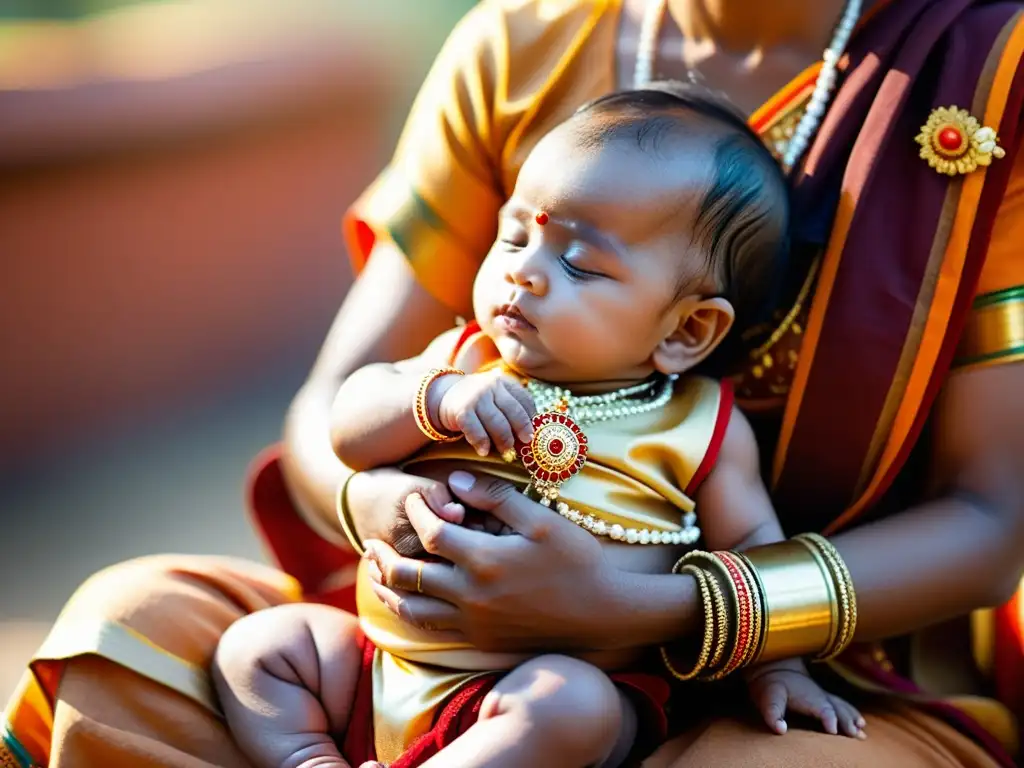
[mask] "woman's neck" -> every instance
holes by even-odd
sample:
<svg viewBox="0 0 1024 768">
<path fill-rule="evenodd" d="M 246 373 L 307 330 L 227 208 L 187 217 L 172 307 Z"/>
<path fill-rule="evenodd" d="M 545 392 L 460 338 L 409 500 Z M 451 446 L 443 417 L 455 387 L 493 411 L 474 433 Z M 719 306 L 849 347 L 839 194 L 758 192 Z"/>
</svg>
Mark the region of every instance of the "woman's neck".
<svg viewBox="0 0 1024 768">
<path fill-rule="evenodd" d="M 717 46 L 736 53 L 748 53 L 782 46 L 813 50 L 817 56 L 825 47 L 846 5 L 846 0 L 667 0 L 669 14 L 686 39 L 711 42 Z"/>
</svg>

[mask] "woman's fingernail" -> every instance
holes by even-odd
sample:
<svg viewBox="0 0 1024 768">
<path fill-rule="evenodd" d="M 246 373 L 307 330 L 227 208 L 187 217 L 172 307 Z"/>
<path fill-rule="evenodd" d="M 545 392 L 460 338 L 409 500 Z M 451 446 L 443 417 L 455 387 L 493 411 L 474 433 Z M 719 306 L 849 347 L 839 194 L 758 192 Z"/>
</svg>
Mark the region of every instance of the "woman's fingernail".
<svg viewBox="0 0 1024 768">
<path fill-rule="evenodd" d="M 368 561 L 367 572 L 371 580 L 379 584 L 383 582 L 383 578 L 382 573 L 376 563 L 372 561 Z"/>
<path fill-rule="evenodd" d="M 470 473 L 459 471 L 455 471 L 449 477 L 449 483 L 450 487 L 458 491 L 467 491 L 471 490 L 475 482 L 475 478 Z"/>
<path fill-rule="evenodd" d="M 397 614 L 396 608 L 393 604 L 394 595 L 391 591 L 384 587 L 375 583 L 371 583 L 371 587 L 378 599 L 391 611 Z"/>
<path fill-rule="evenodd" d="M 788 726 L 785 720 L 778 720 L 776 724 L 776 728 L 779 734 L 784 734 L 788 731 Z"/>
</svg>

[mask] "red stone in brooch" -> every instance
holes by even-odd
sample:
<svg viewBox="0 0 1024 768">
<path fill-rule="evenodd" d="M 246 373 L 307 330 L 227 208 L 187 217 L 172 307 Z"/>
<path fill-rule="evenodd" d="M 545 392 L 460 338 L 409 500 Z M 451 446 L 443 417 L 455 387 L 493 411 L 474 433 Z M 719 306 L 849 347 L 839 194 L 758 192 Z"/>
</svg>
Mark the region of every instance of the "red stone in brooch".
<svg viewBox="0 0 1024 768">
<path fill-rule="evenodd" d="M 561 412 L 547 412 L 536 415 L 533 419 L 534 435 L 529 444 L 517 442 L 516 450 L 532 480 L 531 486 L 540 494 L 542 504 L 548 505 L 557 498 L 560 486 L 582 469 L 586 462 L 588 449 L 586 436 L 572 418 Z"/>
</svg>

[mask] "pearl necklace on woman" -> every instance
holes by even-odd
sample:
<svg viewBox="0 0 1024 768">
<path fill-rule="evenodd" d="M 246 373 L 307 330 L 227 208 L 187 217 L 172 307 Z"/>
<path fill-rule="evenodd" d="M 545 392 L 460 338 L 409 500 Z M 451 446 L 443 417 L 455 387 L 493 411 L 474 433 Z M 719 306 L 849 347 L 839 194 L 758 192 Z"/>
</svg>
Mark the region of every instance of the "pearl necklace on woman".
<svg viewBox="0 0 1024 768">
<path fill-rule="evenodd" d="M 860 16 L 863 0 L 847 0 L 841 19 L 835 30 L 831 41 L 822 58 L 823 63 L 807 106 L 782 157 L 782 165 L 785 171 L 789 172 L 802 156 L 816 132 L 827 107 L 836 84 L 838 64 Z M 644 14 L 639 35 L 638 51 L 634 79 L 634 88 L 643 88 L 654 79 L 658 40 L 662 23 L 667 7 L 667 0 L 649 0 Z"/>
</svg>

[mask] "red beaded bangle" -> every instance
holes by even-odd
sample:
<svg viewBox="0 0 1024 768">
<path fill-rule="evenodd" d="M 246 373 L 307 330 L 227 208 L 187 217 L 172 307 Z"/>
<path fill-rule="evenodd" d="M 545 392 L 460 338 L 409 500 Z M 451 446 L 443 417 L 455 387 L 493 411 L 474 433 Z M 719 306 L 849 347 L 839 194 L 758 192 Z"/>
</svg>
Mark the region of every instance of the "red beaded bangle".
<svg viewBox="0 0 1024 768">
<path fill-rule="evenodd" d="M 750 642 L 739 667 L 749 666 L 759 656 L 763 642 L 763 634 L 765 627 L 765 612 L 763 602 L 763 595 L 753 570 L 744 557 L 736 552 L 728 551 L 721 554 L 731 560 L 736 567 L 746 583 L 748 593 L 750 597 L 750 609 L 752 613 L 751 632 Z"/>
<path fill-rule="evenodd" d="M 748 656 L 751 648 L 751 641 L 753 634 L 753 611 L 751 594 L 746 582 L 735 563 L 725 553 L 715 552 L 711 554 L 722 563 L 728 573 L 732 583 L 736 599 L 737 619 L 737 629 L 732 654 L 724 667 L 710 679 L 716 679 L 727 676 L 737 670 Z"/>
</svg>

